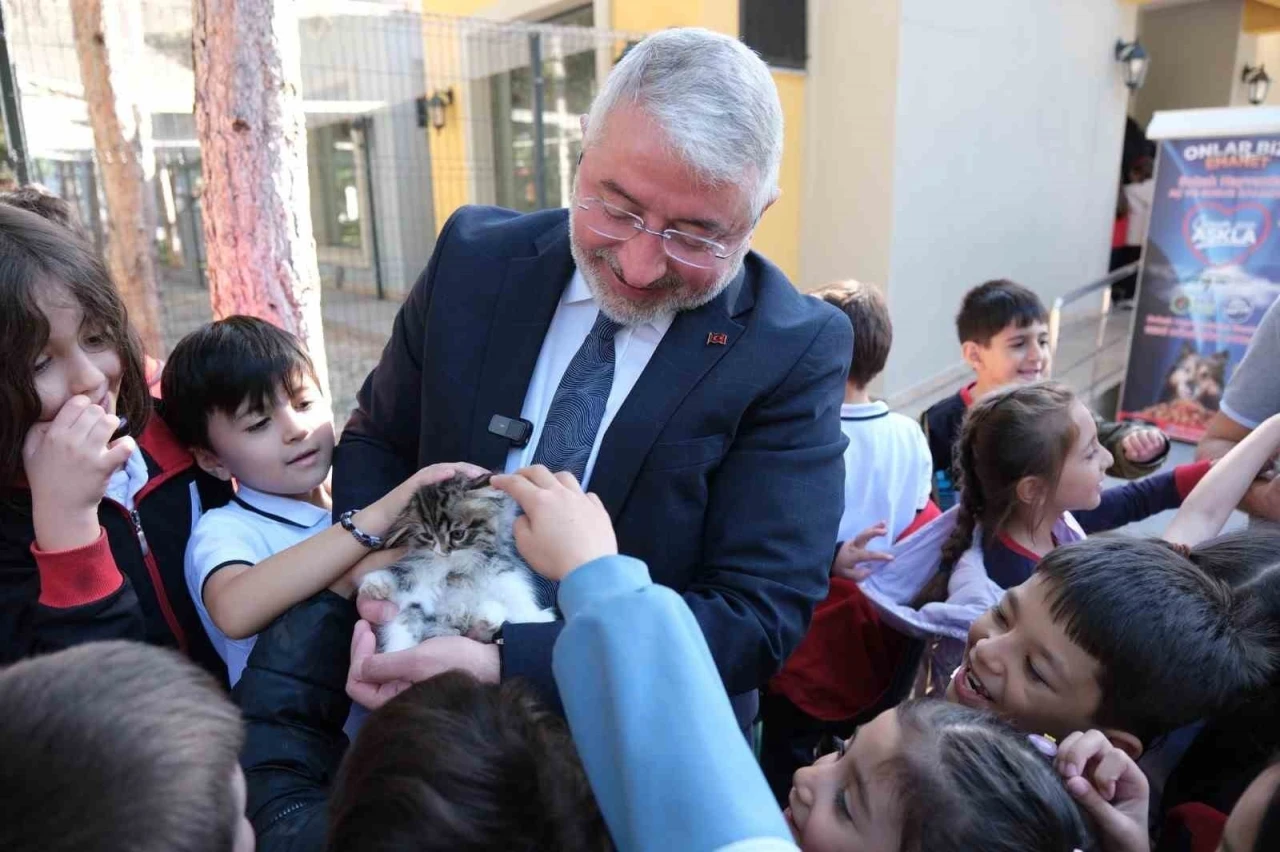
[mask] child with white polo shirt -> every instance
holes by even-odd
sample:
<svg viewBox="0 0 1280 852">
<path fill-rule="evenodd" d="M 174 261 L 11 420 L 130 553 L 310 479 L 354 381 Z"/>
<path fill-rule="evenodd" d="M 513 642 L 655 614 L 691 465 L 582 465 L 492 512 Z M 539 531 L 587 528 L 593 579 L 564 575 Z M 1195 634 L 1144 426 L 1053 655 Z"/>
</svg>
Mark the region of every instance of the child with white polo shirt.
<svg viewBox="0 0 1280 852">
<path fill-rule="evenodd" d="M 932 462 L 926 438 L 914 420 L 889 410 L 885 402 L 871 400 L 867 387 L 884 368 L 892 341 L 892 324 L 883 298 L 873 287 L 857 282 L 845 282 L 812 294 L 841 310 L 852 323 L 854 347 L 841 414 L 842 430 L 850 441 L 844 453 L 845 477 L 844 511 L 835 545 L 829 597 L 817 607 L 808 634 L 780 672 L 772 680 L 760 706 L 763 723 L 762 766 L 777 796 L 786 796 L 795 770 L 812 762 L 812 749 L 826 733 L 850 734 L 844 723 L 874 703 L 892 676 L 906 642 L 880 628 L 879 619 L 854 582 L 864 569 L 859 560 L 882 558 L 867 548 L 889 547 L 930 505 Z"/>
<path fill-rule="evenodd" d="M 424 469 L 380 500 L 350 516 L 347 526 L 331 525 L 330 467 L 335 441 L 330 405 L 320 391 L 313 363 L 296 337 L 262 320 L 242 315 L 208 324 L 182 339 L 173 351 L 162 375 L 168 425 L 180 441 L 191 448 L 199 466 L 215 477 L 237 484 L 232 503 L 202 515 L 189 538 L 184 570 L 190 594 L 210 638 L 227 665 L 231 686 L 239 680 L 258 633 L 291 607 L 328 588 L 348 598 L 354 591 L 358 576 L 390 558 L 382 554 L 357 567 L 369 552 L 370 537 L 382 536 L 419 486 L 454 474 L 453 466 L 438 465 Z"/>
</svg>

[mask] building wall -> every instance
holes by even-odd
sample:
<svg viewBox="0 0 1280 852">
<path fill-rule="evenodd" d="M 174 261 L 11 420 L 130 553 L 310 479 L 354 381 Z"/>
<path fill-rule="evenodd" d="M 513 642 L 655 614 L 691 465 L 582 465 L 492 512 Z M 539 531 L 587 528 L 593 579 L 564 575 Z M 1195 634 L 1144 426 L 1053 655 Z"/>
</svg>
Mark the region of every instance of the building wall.
<svg viewBox="0 0 1280 852">
<path fill-rule="evenodd" d="M 1131 111 L 1135 119 L 1145 129 L 1154 111 L 1161 110 L 1228 106 L 1236 93 L 1241 68 L 1236 64 L 1239 51 L 1244 7 L 1242 0 L 1215 0 L 1208 2 L 1143 9 L 1138 20 L 1137 33 L 1151 57 L 1150 69 L 1144 87 L 1135 96 Z"/>
<path fill-rule="evenodd" d="M 843 0 L 810 0 L 808 25 L 809 58 L 806 103 L 808 125 L 804 142 L 800 229 L 800 271 L 796 284 L 807 291 L 839 279 L 853 278 L 885 286 L 889 283 L 891 245 L 900 15 L 899 0 L 847 2 Z"/>
<path fill-rule="evenodd" d="M 964 291 L 986 279 L 1006 276 L 1035 289 L 1045 301 L 1106 274 L 1128 94 L 1112 52 L 1116 37 L 1132 38 L 1136 12 L 1111 0 L 1060 0 L 1026 3 L 1019 0 L 978 0 L 960 5 L 948 0 L 901 0 L 892 198 L 892 239 L 887 298 L 895 325 L 895 342 L 884 378 L 884 392 L 891 396 L 921 385 L 960 362 L 952 317 Z"/>
<path fill-rule="evenodd" d="M 780 198 L 763 217 L 752 244 L 795 280 L 800 274 L 800 237 L 806 114 L 806 72 L 775 70 L 773 74 L 783 109 L 786 132 L 779 180 Z M 468 169 L 472 169 L 478 152 L 491 143 L 482 136 L 478 112 L 485 106 L 473 99 L 467 85 L 454 85 L 455 102 L 445 129 L 431 132 L 432 165 L 436 227 L 442 227 L 450 212 L 460 205 L 477 201 L 475 187 L 468 187 Z M 646 33 L 673 26 L 700 26 L 737 37 L 739 27 L 738 0 L 611 0 L 607 3 L 595 2 L 596 9 L 608 8 L 609 20 L 596 20 L 596 27 L 634 33 Z M 508 19 L 540 19 L 581 3 L 534 0 L 424 0 L 424 13 Z M 451 35 L 427 25 L 425 34 L 428 78 L 435 81 L 461 80 L 465 60 Z"/>
</svg>

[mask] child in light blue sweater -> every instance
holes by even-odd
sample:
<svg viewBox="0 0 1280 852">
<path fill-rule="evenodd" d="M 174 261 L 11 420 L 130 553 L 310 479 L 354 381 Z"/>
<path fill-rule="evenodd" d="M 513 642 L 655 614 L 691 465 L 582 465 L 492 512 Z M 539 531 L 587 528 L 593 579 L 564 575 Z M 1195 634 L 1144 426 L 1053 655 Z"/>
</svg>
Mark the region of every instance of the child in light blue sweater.
<svg viewBox="0 0 1280 852">
<path fill-rule="evenodd" d="M 1093 843 L 1080 812 L 1049 763 L 1029 741 L 986 714 L 944 702 L 924 701 L 887 711 L 796 776 L 786 812 L 781 814 L 737 724 L 697 621 L 677 593 L 652 583 L 643 562 L 619 555 L 609 517 L 595 495 L 584 494 L 571 476 L 536 467 L 492 480 L 522 504 L 514 535 L 523 557 L 543 576 L 559 582 L 559 604 L 567 623 L 554 649 L 553 670 L 576 744 L 601 809 L 619 850 L 731 850 L 735 852 L 802 849 L 808 852 L 852 848 L 905 848 L 931 852 L 982 848 L 986 850 L 1092 849 Z"/>
</svg>

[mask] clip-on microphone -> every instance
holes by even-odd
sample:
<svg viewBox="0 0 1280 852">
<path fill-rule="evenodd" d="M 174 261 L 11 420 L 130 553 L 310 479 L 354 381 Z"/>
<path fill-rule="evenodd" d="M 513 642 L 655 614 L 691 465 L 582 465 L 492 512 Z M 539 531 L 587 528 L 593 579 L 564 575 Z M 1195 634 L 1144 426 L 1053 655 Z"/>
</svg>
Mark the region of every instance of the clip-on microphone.
<svg viewBox="0 0 1280 852">
<path fill-rule="evenodd" d="M 520 418 L 512 418 L 494 414 L 488 427 L 488 432 L 503 438 L 519 449 L 527 445 L 533 430 L 533 425 L 530 421 Z"/>
</svg>

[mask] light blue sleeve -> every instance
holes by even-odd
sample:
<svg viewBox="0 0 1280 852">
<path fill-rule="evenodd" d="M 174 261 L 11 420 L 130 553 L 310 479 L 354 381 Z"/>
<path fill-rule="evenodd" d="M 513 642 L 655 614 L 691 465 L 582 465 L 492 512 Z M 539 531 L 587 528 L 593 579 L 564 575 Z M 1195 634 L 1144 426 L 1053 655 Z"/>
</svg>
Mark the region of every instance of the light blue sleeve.
<svg viewBox="0 0 1280 852">
<path fill-rule="evenodd" d="M 741 849 L 794 850 L 789 830 L 740 729 L 699 626 L 680 595 L 651 581 L 644 562 L 616 555 L 595 560 L 572 572 L 559 587 L 559 604 L 567 622 L 553 651 L 553 672 L 580 756 L 617 848 L 622 852 Z"/>
</svg>

